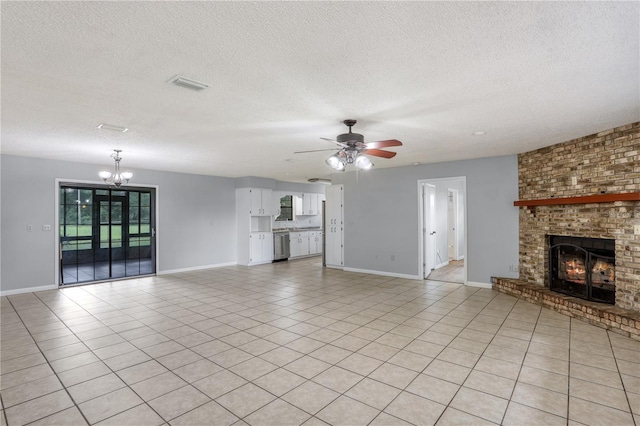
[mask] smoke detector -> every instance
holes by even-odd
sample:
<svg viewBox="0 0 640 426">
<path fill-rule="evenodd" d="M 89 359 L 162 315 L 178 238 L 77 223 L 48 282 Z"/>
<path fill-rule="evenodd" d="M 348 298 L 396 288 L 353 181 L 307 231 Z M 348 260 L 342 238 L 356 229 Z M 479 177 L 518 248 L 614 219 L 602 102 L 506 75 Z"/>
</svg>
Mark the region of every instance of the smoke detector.
<svg viewBox="0 0 640 426">
<path fill-rule="evenodd" d="M 209 87 L 207 84 L 190 79 L 180 75 L 176 75 L 171 79 L 168 82 L 177 86 L 181 87 L 195 91 L 201 91 Z"/>
</svg>

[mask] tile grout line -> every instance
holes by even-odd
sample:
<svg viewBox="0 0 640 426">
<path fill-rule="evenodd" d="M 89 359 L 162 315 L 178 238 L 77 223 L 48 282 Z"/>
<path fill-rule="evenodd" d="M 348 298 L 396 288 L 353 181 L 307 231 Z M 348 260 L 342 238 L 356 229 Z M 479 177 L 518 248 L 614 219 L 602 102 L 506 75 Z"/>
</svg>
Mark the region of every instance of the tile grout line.
<svg viewBox="0 0 640 426">
<path fill-rule="evenodd" d="M 88 425 L 91 424 L 79 408 L 75 401 L 70 394 L 67 388 L 62 381 L 61 381 L 57 371 L 52 367 L 50 362 L 42 350 L 38 342 L 33 337 L 31 332 L 23 320 L 22 316 L 16 308 L 13 302 L 8 298 L 6 298 L 20 319 L 23 325 L 44 359 L 46 363 L 53 373 L 74 406 Z M 54 315 L 59 319 L 59 317 L 38 297 L 36 293 L 33 293 L 40 303 L 41 303 Z M 38 419 L 35 419 L 31 422 L 34 422 L 56 414 L 65 410 L 69 407 L 63 409 L 47 415 Z M 54 391 L 23 402 L 17 405 L 40 398 L 40 397 L 52 394 L 59 391 Z M 9 420 L 6 416 L 6 409 L 5 414 L 7 425 L 9 425 Z"/>
<path fill-rule="evenodd" d="M 522 361 L 518 370 L 518 374 L 514 381 L 514 386 L 510 394 L 507 404 L 507 408 L 506 408 L 502 418 L 500 424 L 503 424 L 510 404 L 521 374 L 524 363 L 530 347 L 531 346 L 531 342 L 539 321 L 542 314 L 542 310 L 543 309 L 539 308 L 536 318 L 535 324 L 531 333 L 531 336 L 527 343 L 527 348 L 524 354 Z M 514 308 L 519 301 L 519 300 L 514 304 Z M 529 408 L 534 408 L 533 406 Z M 543 409 L 539 411 L 544 411 Z"/>
<path fill-rule="evenodd" d="M 123 413 L 129 410 L 137 407 L 141 405 L 145 405 L 158 414 L 159 417 L 162 418 L 147 402 L 142 398 L 118 375 L 116 370 L 113 370 L 109 365 L 104 362 L 104 360 L 94 353 L 93 349 L 89 348 L 83 340 L 77 336 L 77 334 L 67 326 L 65 322 L 60 318 L 56 312 L 52 311 L 44 301 L 34 292 L 34 296 L 40 300 L 65 326 L 88 350 L 92 354 L 99 360 L 98 362 L 102 363 L 111 373 L 107 374 L 114 374 L 125 384 L 125 387 L 129 389 L 144 402 L 135 406 L 100 420 L 99 422 L 104 421 L 119 414 Z M 92 423 L 88 421 L 84 413 L 80 408 L 79 405 L 71 395 L 68 390 L 68 387 L 60 379 L 57 372 L 52 368 L 52 369 L 68 395 L 88 425 L 92 425 Z M 99 395 L 86 401 L 83 401 L 83 403 L 96 399 L 117 391 L 124 388 L 120 388 L 102 395 Z M 82 309 L 94 318 L 99 321 L 107 327 L 110 328 L 109 326 L 105 324 L 84 308 L 81 307 Z M 73 385 L 72 386 L 87 382 L 93 380 L 97 378 L 106 376 L 106 374 L 91 379 L 85 380 Z M 41 351 L 43 356 L 47 359 L 47 363 L 50 363 L 42 351 Z M 133 366 L 142 364 L 142 362 L 137 364 L 131 365 Z M 78 304 L 74 300 L 70 299 L 71 300 L 77 305 Z M 111 306 L 113 306 L 107 302 L 104 302 Z M 114 331 L 114 334 L 120 334 Z M 80 368 L 84 366 L 80 366 L 75 368 Z"/>
</svg>

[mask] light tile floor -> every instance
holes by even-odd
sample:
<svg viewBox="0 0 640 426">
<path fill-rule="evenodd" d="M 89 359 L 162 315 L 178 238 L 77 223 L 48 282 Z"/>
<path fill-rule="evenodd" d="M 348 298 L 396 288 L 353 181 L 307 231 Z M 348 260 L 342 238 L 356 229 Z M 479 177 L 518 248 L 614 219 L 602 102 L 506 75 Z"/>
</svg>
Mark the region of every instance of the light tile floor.
<svg viewBox="0 0 640 426">
<path fill-rule="evenodd" d="M 434 270 L 429 274 L 428 278 L 429 280 L 451 282 L 464 284 L 464 260 L 450 260 L 447 266 Z"/>
<path fill-rule="evenodd" d="M 114 282 L 1 298 L 1 424 L 62 425 L 66 424 L 135 425 L 410 425 L 497 424 L 514 425 L 640 425 L 640 343 L 493 291 L 434 281 L 416 281 L 323 269 L 316 258 L 246 268 L 240 266 Z"/>
</svg>

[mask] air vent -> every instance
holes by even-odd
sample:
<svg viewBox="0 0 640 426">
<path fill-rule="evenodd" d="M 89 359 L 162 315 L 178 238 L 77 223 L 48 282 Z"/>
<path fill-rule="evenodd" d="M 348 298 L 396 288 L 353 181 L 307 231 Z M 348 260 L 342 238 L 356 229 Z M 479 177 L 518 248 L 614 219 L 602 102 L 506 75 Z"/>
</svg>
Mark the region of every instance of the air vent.
<svg viewBox="0 0 640 426">
<path fill-rule="evenodd" d="M 207 88 L 208 86 L 207 84 L 196 81 L 179 75 L 174 76 L 169 82 L 177 86 L 196 91 L 201 91 Z"/>
<path fill-rule="evenodd" d="M 97 126 L 98 129 L 114 131 L 123 133 L 128 131 L 129 129 L 125 127 L 121 126 L 112 125 L 110 124 L 102 123 Z"/>
<path fill-rule="evenodd" d="M 309 177 L 308 182 L 313 183 L 317 183 L 330 184 L 333 182 L 329 179 L 319 178 L 310 178 Z"/>
</svg>

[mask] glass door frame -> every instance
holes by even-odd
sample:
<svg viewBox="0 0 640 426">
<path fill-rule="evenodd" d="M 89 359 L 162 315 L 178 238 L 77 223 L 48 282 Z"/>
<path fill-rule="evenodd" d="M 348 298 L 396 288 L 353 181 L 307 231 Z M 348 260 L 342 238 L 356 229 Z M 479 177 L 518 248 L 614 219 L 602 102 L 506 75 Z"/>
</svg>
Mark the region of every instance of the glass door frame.
<svg viewBox="0 0 640 426">
<path fill-rule="evenodd" d="M 54 284 L 56 288 L 90 284 L 98 281 L 63 284 L 62 279 L 60 243 L 60 188 L 66 186 L 74 186 L 106 190 L 110 189 L 117 190 L 117 189 L 101 182 L 84 180 L 57 178 L 55 179 L 54 204 L 55 217 L 54 236 Z M 151 231 L 152 237 L 151 252 L 154 273 L 137 276 L 154 275 L 158 275 L 159 255 L 159 244 L 160 240 L 157 232 L 160 223 L 159 210 L 159 185 L 154 185 L 137 184 L 135 185 L 128 185 L 122 188 L 124 190 L 140 190 L 145 191 L 152 190 L 153 224 Z M 123 277 L 105 280 L 110 281 L 128 279 L 135 279 L 136 276 Z"/>
</svg>

